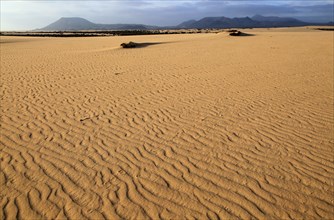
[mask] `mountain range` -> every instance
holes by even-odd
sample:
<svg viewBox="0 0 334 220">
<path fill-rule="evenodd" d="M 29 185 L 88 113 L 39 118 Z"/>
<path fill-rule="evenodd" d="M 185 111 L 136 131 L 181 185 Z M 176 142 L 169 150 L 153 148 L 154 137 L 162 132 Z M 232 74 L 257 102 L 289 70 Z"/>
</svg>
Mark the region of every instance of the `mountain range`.
<svg viewBox="0 0 334 220">
<path fill-rule="evenodd" d="M 199 20 L 191 20 L 183 22 L 179 25 L 166 27 L 152 26 L 141 24 L 99 24 L 93 23 L 85 19 L 77 17 L 63 17 L 47 26 L 36 30 L 41 31 L 48 31 L 91 30 L 134 30 L 167 29 L 191 29 L 195 28 L 199 29 L 212 28 L 250 28 L 283 27 L 290 27 L 312 25 L 333 25 L 333 22 L 325 24 L 311 23 L 304 22 L 294 18 L 278 17 L 271 16 L 267 17 L 259 15 L 256 15 L 252 17 L 230 18 L 226 17 L 206 17 Z"/>
</svg>

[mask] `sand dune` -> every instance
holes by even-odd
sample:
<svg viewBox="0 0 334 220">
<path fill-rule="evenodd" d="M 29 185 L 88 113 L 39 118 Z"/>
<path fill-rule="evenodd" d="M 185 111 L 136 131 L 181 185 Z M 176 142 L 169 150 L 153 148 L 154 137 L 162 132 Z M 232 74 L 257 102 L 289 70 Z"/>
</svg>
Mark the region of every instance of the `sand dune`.
<svg viewBox="0 0 334 220">
<path fill-rule="evenodd" d="M 333 148 L 334 141 L 333 90 L 333 32 L 315 31 L 275 31 L 254 29 L 248 31 L 256 36 L 244 37 L 230 37 L 228 33 L 210 34 L 80 38 L 49 38 L 1 37 L 1 134 L 0 138 L 1 160 L 1 219 L 64 219 L 208 219 L 333 219 L 333 183 L 334 179 Z M 152 43 L 143 48 L 123 49 L 119 47 L 121 42 Z"/>
</svg>

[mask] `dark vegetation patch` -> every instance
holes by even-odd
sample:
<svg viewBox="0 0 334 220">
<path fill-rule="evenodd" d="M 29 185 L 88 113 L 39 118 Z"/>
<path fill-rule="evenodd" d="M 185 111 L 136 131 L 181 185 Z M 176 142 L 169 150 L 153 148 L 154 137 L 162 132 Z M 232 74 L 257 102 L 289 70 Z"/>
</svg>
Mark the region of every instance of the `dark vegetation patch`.
<svg viewBox="0 0 334 220">
<path fill-rule="evenodd" d="M 255 35 L 246 33 L 236 30 L 229 30 L 226 32 L 229 32 L 229 35 L 232 36 L 253 36 Z"/>
<path fill-rule="evenodd" d="M 133 48 L 137 47 L 138 44 L 131 41 L 128 43 L 123 43 L 119 46 L 122 46 L 124 48 Z"/>
<path fill-rule="evenodd" d="M 124 48 L 141 48 L 149 46 L 159 44 L 163 44 L 159 42 L 146 43 L 148 42 L 144 43 L 136 43 L 131 41 L 127 43 L 122 43 L 120 46 Z"/>
<path fill-rule="evenodd" d="M 0 32 L 0 36 L 19 36 L 40 37 L 88 37 L 111 36 L 120 36 L 143 35 L 150 35 L 173 34 L 184 34 L 207 33 L 216 33 L 222 31 L 218 29 L 190 29 L 188 30 L 107 30 L 85 31 L 34 31 L 20 32 L 16 31 L 10 32 L 8 31 Z"/>
<path fill-rule="evenodd" d="M 316 28 L 316 30 L 327 31 L 334 31 L 334 28 Z"/>
</svg>

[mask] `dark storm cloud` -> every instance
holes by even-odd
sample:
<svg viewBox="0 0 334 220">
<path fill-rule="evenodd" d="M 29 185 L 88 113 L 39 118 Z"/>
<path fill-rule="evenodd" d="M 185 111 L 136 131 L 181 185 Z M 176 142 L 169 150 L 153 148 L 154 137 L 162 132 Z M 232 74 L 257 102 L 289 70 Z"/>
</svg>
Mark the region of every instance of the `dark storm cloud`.
<svg viewBox="0 0 334 220">
<path fill-rule="evenodd" d="M 301 5 L 302 1 L 267 1 L 261 0 L 263 1 L 187 1 L 180 4 L 148 8 L 142 8 L 134 9 L 134 14 L 139 17 L 144 23 L 166 25 L 173 25 L 191 19 L 200 19 L 204 17 L 213 16 L 239 17 L 252 16 L 256 14 L 260 14 L 266 16 L 284 16 L 300 18 L 304 20 L 318 22 L 327 22 L 333 20 L 333 4 L 319 5 L 311 5 L 311 3 L 320 3 L 318 2 L 309 1 L 305 6 Z"/>
<path fill-rule="evenodd" d="M 252 16 L 256 14 L 260 14 L 266 16 L 284 16 L 300 18 L 306 21 L 315 21 L 324 22 L 333 21 L 333 0 L 321 0 L 316 1 L 302 0 L 295 0 L 291 1 L 287 0 L 275 1 L 259 0 L 255 1 L 247 0 L 232 0 L 228 1 L 210 0 L 184 0 L 178 1 L 166 0 L 135 0 L 131 1 L 103 0 L 82 0 L 62 1 L 58 0 L 38 1 L 11 1 L 1 1 L 1 30 L 19 30 L 39 28 L 45 26 L 61 17 L 82 17 L 97 23 L 139 23 L 153 25 L 176 25 L 186 20 L 195 19 L 200 19 L 204 17 L 215 16 L 237 17 Z"/>
</svg>

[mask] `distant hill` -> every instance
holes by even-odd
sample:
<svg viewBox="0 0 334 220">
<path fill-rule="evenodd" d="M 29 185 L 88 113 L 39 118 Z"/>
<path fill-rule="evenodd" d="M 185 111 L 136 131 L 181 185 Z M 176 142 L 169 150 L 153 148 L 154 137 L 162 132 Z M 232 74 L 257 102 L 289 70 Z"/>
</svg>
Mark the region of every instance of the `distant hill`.
<svg viewBox="0 0 334 220">
<path fill-rule="evenodd" d="M 177 25 L 178 28 L 185 28 L 191 26 L 192 24 L 198 22 L 196 20 L 192 19 L 193 20 L 189 20 L 181 23 L 182 24 Z"/>
<path fill-rule="evenodd" d="M 256 15 L 252 17 L 252 20 L 260 22 L 260 25 L 264 27 L 279 27 L 300 26 L 304 26 L 309 24 L 307 23 L 294 18 L 284 17 L 277 17 L 271 16 L 267 17 L 259 15 Z"/>
<path fill-rule="evenodd" d="M 77 17 L 71 17 L 67 18 L 63 17 L 61 18 L 55 22 L 45 27 L 40 29 L 41 30 L 53 30 L 57 31 L 66 30 L 87 30 L 98 29 L 99 27 L 98 25 L 91 22 L 85 19 Z"/>
<path fill-rule="evenodd" d="M 267 17 L 259 15 L 256 15 L 251 18 L 249 17 L 236 18 L 218 17 L 206 17 L 197 21 L 192 20 L 192 22 L 184 22 L 177 26 L 178 27 L 182 26 L 182 28 L 245 28 L 268 27 L 283 27 L 300 26 L 304 26 L 310 24 L 293 18 L 271 17 Z"/>
<path fill-rule="evenodd" d="M 206 17 L 199 20 L 189 20 L 182 23 L 176 26 L 162 27 L 154 26 L 150 26 L 142 24 L 99 24 L 93 23 L 85 19 L 77 17 L 65 17 L 61 18 L 55 22 L 43 28 L 36 30 L 39 31 L 68 31 L 91 30 L 133 30 L 176 29 L 191 29 L 195 28 L 199 29 L 220 28 L 246 28 L 289 27 L 312 25 L 333 25 L 333 23 L 320 24 L 318 23 L 310 23 L 304 22 L 294 18 L 277 17 L 271 16 L 267 17 L 259 15 L 256 15 L 252 17 L 230 18 L 222 16 L 223 17 Z"/>
<path fill-rule="evenodd" d="M 38 30 L 41 31 L 67 31 L 72 30 L 70 31 L 87 30 L 141 30 L 152 29 L 156 27 L 139 24 L 96 24 L 89 21 L 85 19 L 77 17 L 63 17 L 51 24 Z"/>
<path fill-rule="evenodd" d="M 294 18 L 284 17 L 269 16 L 255 15 L 252 18 L 252 20 L 266 22 L 289 22 L 287 21 L 293 22 L 300 21 Z"/>
<path fill-rule="evenodd" d="M 248 17 L 242 18 L 236 18 L 218 17 L 206 17 L 197 21 L 184 26 L 183 28 L 228 28 L 247 27 L 252 27 L 257 26 L 258 22 L 254 21 Z"/>
</svg>

